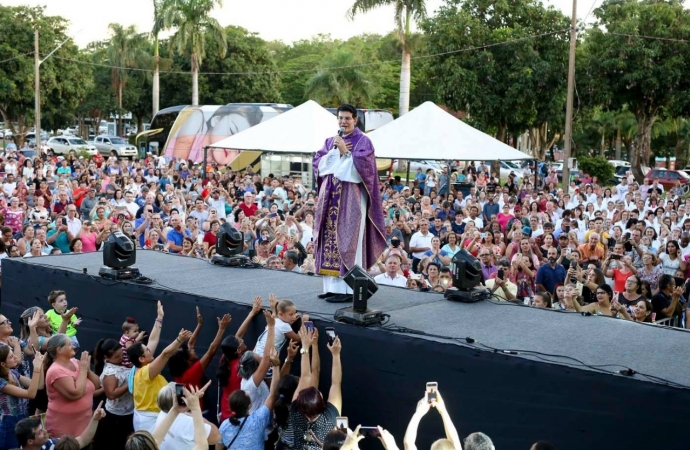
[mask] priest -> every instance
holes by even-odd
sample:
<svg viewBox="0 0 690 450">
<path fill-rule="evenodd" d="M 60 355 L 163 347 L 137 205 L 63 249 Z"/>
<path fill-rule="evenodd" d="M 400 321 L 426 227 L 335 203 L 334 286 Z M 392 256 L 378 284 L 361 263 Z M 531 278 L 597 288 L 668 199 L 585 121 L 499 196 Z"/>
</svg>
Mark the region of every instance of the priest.
<svg viewBox="0 0 690 450">
<path fill-rule="evenodd" d="M 357 126 L 357 111 L 352 105 L 344 104 L 337 109 L 337 116 L 341 131 L 337 136 L 326 140 L 324 146 L 314 157 L 313 166 L 318 186 L 318 200 L 314 228 L 316 272 L 323 276 L 324 292 L 318 296 L 330 302 L 346 302 L 352 299 L 352 291 L 342 278 L 356 263 L 366 270 L 373 266 L 386 247 L 384 221 L 374 149 L 370 140 Z"/>
</svg>

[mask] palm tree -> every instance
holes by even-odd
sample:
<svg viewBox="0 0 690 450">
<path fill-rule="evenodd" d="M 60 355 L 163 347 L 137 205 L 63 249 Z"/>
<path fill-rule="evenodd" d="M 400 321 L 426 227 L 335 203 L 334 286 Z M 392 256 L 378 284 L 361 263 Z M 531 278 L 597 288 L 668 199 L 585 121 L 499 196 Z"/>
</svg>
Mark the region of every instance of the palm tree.
<svg viewBox="0 0 690 450">
<path fill-rule="evenodd" d="M 210 13 L 217 6 L 222 8 L 222 0 L 163 0 L 162 8 L 163 12 L 163 23 L 166 28 L 177 28 L 176 32 L 170 39 L 170 46 L 181 56 L 190 55 L 192 72 L 192 105 L 198 105 L 198 78 L 199 70 L 206 53 L 206 37 L 208 36 L 219 45 L 221 58 L 225 57 L 227 49 L 226 33 L 217 20 L 210 17 Z"/>
<path fill-rule="evenodd" d="M 322 59 L 320 70 L 307 81 L 305 88 L 305 95 L 324 105 L 336 107 L 343 103 L 355 103 L 360 102 L 365 103 L 371 99 L 375 93 L 374 87 L 365 74 L 361 69 L 362 60 L 353 50 L 341 48 Z M 330 67 L 343 67 L 343 69 L 334 70 Z"/>
<path fill-rule="evenodd" d="M 164 25 L 162 13 L 162 0 L 153 0 L 154 12 L 154 22 L 151 34 L 152 34 L 154 47 L 154 59 L 155 67 L 153 76 L 152 91 L 152 118 L 159 110 L 160 85 L 159 80 L 160 63 L 159 48 L 159 40 L 158 35 L 164 29 Z"/>
<path fill-rule="evenodd" d="M 380 6 L 393 5 L 395 10 L 394 18 L 398 35 L 402 48 L 402 56 L 399 99 L 399 116 L 406 114 L 409 110 L 410 87 L 411 69 L 411 55 L 413 48 L 413 36 L 411 30 L 412 20 L 419 22 L 427 17 L 425 0 L 356 0 L 348 12 L 348 16 L 352 19 L 359 13 L 365 13 Z"/>
<path fill-rule="evenodd" d="M 111 80 L 117 96 L 118 116 L 118 135 L 123 135 L 122 118 L 124 113 L 122 105 L 123 99 L 123 93 L 128 77 L 129 68 L 140 67 L 144 67 L 148 65 L 148 55 L 144 49 L 147 42 L 145 35 L 137 32 L 135 26 L 130 26 L 126 28 L 119 24 L 110 24 L 109 28 L 112 36 L 111 36 L 107 50 L 108 59 L 113 67 L 111 70 Z"/>
</svg>

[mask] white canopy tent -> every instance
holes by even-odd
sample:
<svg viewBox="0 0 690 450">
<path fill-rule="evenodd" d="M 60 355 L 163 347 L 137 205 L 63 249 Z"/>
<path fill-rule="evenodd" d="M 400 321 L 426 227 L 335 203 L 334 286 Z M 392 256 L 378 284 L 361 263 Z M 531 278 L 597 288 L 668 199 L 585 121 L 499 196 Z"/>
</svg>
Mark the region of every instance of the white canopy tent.
<svg viewBox="0 0 690 450">
<path fill-rule="evenodd" d="M 337 117 L 312 100 L 308 101 L 265 122 L 256 125 L 227 138 L 210 145 L 211 148 L 218 148 L 240 150 L 258 150 L 266 152 L 301 154 L 314 154 L 322 147 L 326 139 L 337 134 L 338 128 Z"/>
<path fill-rule="evenodd" d="M 412 160 L 484 161 L 505 160 L 503 161 L 533 159 L 533 157 L 515 149 L 476 129 L 453 116 L 431 102 L 426 102 L 390 123 L 368 134 L 375 148 L 377 158 L 392 158 Z"/>
</svg>

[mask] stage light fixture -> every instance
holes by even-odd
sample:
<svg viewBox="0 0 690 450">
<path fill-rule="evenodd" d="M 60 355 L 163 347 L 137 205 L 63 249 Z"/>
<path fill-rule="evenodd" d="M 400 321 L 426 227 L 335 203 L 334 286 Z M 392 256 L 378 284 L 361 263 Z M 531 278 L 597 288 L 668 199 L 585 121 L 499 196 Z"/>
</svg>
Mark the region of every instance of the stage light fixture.
<svg viewBox="0 0 690 450">
<path fill-rule="evenodd" d="M 451 260 L 451 274 L 453 286 L 445 291 L 445 298 L 450 300 L 464 302 L 474 302 L 488 298 L 487 292 L 479 287 L 482 278 L 481 265 L 479 261 L 467 251 L 463 249 L 456 253 Z"/>
<path fill-rule="evenodd" d="M 378 286 L 373 278 L 363 269 L 359 265 L 355 265 L 344 277 L 344 281 L 353 291 L 353 306 L 337 310 L 334 317 L 336 321 L 365 326 L 383 323 L 384 318 L 382 311 L 368 309 L 368 299 L 377 292 Z"/>
<path fill-rule="evenodd" d="M 216 253 L 211 260 L 212 264 L 234 267 L 238 266 L 245 267 L 256 267 L 248 257 L 242 254 L 244 243 L 244 234 L 226 222 L 221 226 L 216 238 Z"/>
<path fill-rule="evenodd" d="M 136 246 L 129 238 L 120 231 L 117 231 L 110 234 L 106 241 L 103 244 L 103 267 L 98 271 L 101 277 L 118 280 L 127 280 L 140 278 L 141 276 L 139 269 L 133 266 L 136 261 Z"/>
</svg>

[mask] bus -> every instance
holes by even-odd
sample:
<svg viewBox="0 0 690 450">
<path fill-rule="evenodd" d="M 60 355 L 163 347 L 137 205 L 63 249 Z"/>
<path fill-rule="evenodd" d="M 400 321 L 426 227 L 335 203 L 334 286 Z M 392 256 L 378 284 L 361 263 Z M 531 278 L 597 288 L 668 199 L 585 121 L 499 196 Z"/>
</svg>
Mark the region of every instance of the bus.
<svg viewBox="0 0 690 450">
<path fill-rule="evenodd" d="M 211 145 L 250 127 L 263 122 L 293 108 L 292 105 L 272 103 L 230 103 L 225 105 L 175 106 L 160 110 L 152 119 L 150 129 L 139 134 L 138 137 L 146 136 L 148 148 L 154 148 L 158 154 L 171 158 L 185 159 L 197 163 L 203 161 L 204 147 Z M 260 152 L 243 152 L 242 158 L 238 158 L 240 152 L 234 150 L 218 149 L 208 149 L 208 163 L 245 167 L 260 158 Z"/>
</svg>

